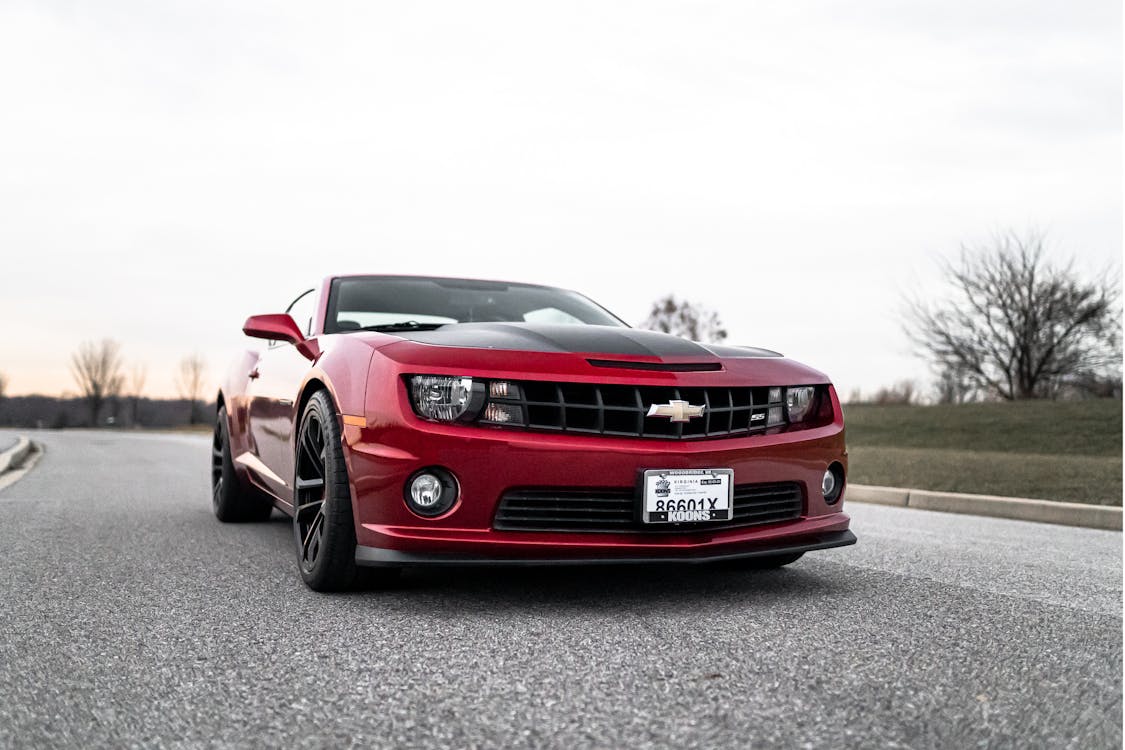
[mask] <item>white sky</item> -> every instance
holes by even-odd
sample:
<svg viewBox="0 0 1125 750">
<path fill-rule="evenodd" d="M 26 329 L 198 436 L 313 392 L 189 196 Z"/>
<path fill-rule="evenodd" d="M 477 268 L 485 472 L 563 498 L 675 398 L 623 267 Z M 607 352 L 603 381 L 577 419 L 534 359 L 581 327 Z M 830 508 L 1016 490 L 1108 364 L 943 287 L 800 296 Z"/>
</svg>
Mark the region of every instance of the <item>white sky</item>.
<svg viewBox="0 0 1125 750">
<path fill-rule="evenodd" d="M 937 0 L 780 3 L 717 2 L 396 3 L 64 2 L 5 0 L 0 5 L 0 319 L 0 365 L 13 393 L 73 391 L 67 360 L 79 341 L 109 336 L 122 341 L 128 360 L 148 363 L 150 392 L 170 396 L 177 361 L 193 350 L 205 354 L 214 383 L 244 341 L 240 323 L 250 313 L 280 311 L 295 293 L 333 272 L 399 272 L 503 278 L 561 285 L 583 291 L 632 323 L 644 319 L 652 299 L 671 291 L 719 310 L 734 343 L 771 347 L 828 372 L 842 393 L 927 374 L 900 330 L 901 293 L 935 288 L 938 259 L 1004 228 L 1039 227 L 1087 273 L 1119 268 L 1122 246 L 1122 30 L 1120 1 Z"/>
</svg>

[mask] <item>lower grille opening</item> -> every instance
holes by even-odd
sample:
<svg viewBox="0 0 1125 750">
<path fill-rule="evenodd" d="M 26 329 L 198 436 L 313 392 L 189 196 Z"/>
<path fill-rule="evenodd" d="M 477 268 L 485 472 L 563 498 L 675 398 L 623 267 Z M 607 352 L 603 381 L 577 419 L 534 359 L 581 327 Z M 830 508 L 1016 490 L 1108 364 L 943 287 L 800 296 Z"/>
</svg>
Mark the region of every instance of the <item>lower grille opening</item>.
<svg viewBox="0 0 1125 750">
<path fill-rule="evenodd" d="M 582 488 L 534 488 L 511 490 L 503 495 L 494 518 L 494 529 L 505 531 L 540 531 L 678 533 L 716 530 L 797 520 L 803 512 L 804 498 L 801 486 L 794 482 L 735 485 L 734 490 L 733 518 L 729 521 L 677 524 L 645 524 L 640 520 L 639 501 L 636 490 L 629 488 L 592 489 Z"/>
</svg>

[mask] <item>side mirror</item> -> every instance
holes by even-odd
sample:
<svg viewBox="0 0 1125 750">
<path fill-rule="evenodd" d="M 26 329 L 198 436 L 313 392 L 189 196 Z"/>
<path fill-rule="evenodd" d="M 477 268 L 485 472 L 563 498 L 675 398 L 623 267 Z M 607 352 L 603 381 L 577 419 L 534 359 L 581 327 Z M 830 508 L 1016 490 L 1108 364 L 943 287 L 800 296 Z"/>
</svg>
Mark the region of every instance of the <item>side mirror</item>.
<svg viewBox="0 0 1125 750">
<path fill-rule="evenodd" d="M 304 341 L 304 337 L 295 321 L 287 314 L 267 314 L 250 316 L 243 325 L 244 334 L 251 337 L 283 341 L 294 344 L 298 344 Z"/>
</svg>

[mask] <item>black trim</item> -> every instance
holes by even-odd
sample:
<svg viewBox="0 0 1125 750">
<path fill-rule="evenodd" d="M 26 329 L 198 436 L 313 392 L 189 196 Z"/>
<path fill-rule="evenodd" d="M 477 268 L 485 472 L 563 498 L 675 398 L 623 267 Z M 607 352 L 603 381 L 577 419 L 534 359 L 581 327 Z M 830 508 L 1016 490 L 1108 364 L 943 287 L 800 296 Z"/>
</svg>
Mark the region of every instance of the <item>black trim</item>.
<svg viewBox="0 0 1125 750">
<path fill-rule="evenodd" d="M 737 559 L 800 553 L 855 544 L 857 539 L 853 532 L 846 530 L 813 536 L 768 547 L 761 546 L 721 554 L 664 556 L 654 555 L 586 558 L 524 558 L 416 553 L 362 546 L 356 548 L 356 565 L 378 567 L 477 566 L 577 566 L 596 565 L 710 563 Z"/>
</svg>

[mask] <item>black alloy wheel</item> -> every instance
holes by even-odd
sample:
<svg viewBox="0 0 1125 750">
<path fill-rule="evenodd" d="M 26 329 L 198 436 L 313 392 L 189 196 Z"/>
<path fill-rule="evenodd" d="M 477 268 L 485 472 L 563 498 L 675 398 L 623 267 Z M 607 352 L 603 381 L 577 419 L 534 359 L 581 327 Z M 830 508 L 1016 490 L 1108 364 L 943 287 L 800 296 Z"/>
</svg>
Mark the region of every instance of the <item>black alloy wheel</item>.
<svg viewBox="0 0 1125 750">
<path fill-rule="evenodd" d="M 236 473 L 231 454 L 229 436 L 229 425 L 225 406 L 220 406 L 217 413 L 212 442 L 211 459 L 212 508 L 216 517 L 224 522 L 263 521 L 269 517 L 272 509 L 272 502 L 263 495 L 243 485 Z"/>
<path fill-rule="evenodd" d="M 218 517 L 221 500 L 224 490 L 224 472 L 226 445 L 223 424 L 225 420 L 225 409 L 220 407 L 213 433 L 211 469 L 212 499 L 213 510 Z"/>
<path fill-rule="evenodd" d="M 307 585 L 315 591 L 342 591 L 364 584 L 379 583 L 393 578 L 399 571 L 392 569 L 362 569 L 355 562 L 356 545 L 355 524 L 341 432 L 337 411 L 327 391 L 319 390 L 310 397 L 302 413 L 295 449 L 294 505 L 293 528 L 299 572 Z"/>
<path fill-rule="evenodd" d="M 317 409 L 309 407 L 302 422 L 297 448 L 294 527 L 298 546 L 299 563 L 303 574 L 311 573 L 316 567 L 323 543 L 325 525 L 326 477 L 326 437 L 321 415 Z"/>
</svg>

